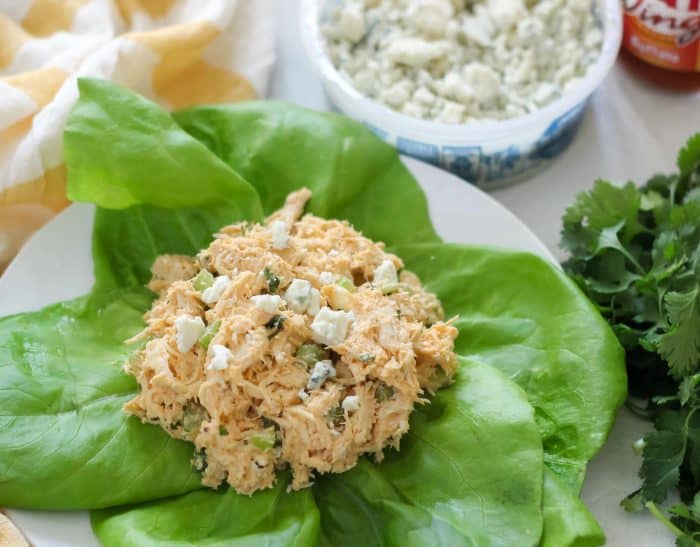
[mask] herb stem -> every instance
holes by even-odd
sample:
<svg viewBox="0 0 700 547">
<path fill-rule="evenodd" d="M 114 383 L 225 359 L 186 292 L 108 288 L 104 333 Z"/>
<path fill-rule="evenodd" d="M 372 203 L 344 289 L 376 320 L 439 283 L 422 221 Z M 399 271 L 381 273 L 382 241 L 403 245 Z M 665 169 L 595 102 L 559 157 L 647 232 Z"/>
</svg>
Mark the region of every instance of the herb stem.
<svg viewBox="0 0 700 547">
<path fill-rule="evenodd" d="M 685 535 L 683 531 L 673 524 L 657 507 L 654 502 L 650 501 L 645 503 L 645 507 L 651 512 L 653 516 L 663 524 L 677 537 L 681 537 Z"/>
</svg>

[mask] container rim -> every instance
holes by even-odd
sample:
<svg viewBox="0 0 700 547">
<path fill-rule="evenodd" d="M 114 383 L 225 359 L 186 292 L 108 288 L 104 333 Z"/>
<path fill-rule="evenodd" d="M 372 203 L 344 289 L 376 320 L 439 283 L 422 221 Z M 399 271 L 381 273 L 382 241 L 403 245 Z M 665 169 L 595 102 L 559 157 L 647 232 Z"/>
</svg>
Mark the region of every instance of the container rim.
<svg viewBox="0 0 700 547">
<path fill-rule="evenodd" d="M 614 64 L 620 47 L 622 36 L 622 12 L 619 0 L 596 0 L 602 9 L 601 20 L 603 27 L 603 43 L 599 57 L 588 69 L 582 81 L 571 90 L 543 108 L 514 118 L 462 124 L 450 124 L 414 118 L 393 110 L 358 92 L 332 64 L 326 52 L 325 41 L 319 28 L 319 18 L 323 0 L 301 0 L 300 31 L 304 48 L 308 57 L 317 68 L 326 82 L 334 86 L 355 104 L 358 110 L 364 112 L 366 121 L 382 129 L 387 128 L 398 134 L 435 135 L 438 139 L 456 143 L 495 140 L 517 133 L 527 131 L 534 125 L 542 124 L 544 120 L 553 120 L 565 114 L 587 99 L 599 86 Z"/>
</svg>

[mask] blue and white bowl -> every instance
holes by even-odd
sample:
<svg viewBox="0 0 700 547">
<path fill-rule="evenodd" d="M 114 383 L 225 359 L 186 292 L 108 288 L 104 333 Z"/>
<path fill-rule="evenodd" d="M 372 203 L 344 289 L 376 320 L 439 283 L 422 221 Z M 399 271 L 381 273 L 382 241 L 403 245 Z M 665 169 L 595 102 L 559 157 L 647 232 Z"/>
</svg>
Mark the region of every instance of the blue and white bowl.
<svg viewBox="0 0 700 547">
<path fill-rule="evenodd" d="M 453 125 L 413 118 L 393 110 L 359 93 L 333 66 L 328 56 L 319 23 L 326 18 L 329 6 L 337 5 L 338 0 L 303 0 L 301 6 L 301 34 L 308 56 L 318 67 L 328 98 L 339 111 L 365 124 L 384 140 L 395 146 L 402 153 L 442 167 L 487 190 L 506 184 L 525 179 L 546 166 L 570 144 L 576 134 L 589 99 L 602 82 L 614 63 L 620 46 L 622 30 L 622 15 L 619 0 L 596 0 L 604 37 L 601 53 L 580 83 L 562 96 L 540 110 L 510 119 Z"/>
</svg>

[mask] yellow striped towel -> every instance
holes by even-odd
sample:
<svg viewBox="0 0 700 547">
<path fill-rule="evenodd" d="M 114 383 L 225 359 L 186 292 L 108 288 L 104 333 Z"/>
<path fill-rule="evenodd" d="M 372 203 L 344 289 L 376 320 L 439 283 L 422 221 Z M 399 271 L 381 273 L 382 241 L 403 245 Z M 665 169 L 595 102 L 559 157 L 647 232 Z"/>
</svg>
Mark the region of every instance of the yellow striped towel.
<svg viewBox="0 0 700 547">
<path fill-rule="evenodd" d="M 232 102 L 264 95 L 274 60 L 274 0 L 0 0 L 0 272 L 28 236 L 65 206 L 65 169 L 62 156 L 62 132 L 67 115 L 77 96 L 76 78 L 82 76 L 100 77 L 117 82 L 174 109 L 200 103 Z"/>
</svg>

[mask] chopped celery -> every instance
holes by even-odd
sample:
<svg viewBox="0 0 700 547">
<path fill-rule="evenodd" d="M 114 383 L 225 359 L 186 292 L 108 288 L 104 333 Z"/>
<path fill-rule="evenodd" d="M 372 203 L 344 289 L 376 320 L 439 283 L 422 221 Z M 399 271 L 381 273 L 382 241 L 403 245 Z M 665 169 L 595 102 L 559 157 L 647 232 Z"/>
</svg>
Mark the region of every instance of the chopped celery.
<svg viewBox="0 0 700 547">
<path fill-rule="evenodd" d="M 404 283 L 387 283 L 381 286 L 384 295 L 390 295 L 399 292 L 406 292 L 410 294 L 413 293 L 413 289 L 408 285 Z"/>
<path fill-rule="evenodd" d="M 192 279 L 192 283 L 195 290 L 201 292 L 210 287 L 214 282 L 214 276 L 207 270 L 202 270 Z"/>
<path fill-rule="evenodd" d="M 269 427 L 265 429 L 264 428 L 263 432 L 255 435 L 250 438 L 250 442 L 257 448 L 265 452 L 273 448 L 275 444 L 276 440 L 275 427 Z"/>
<path fill-rule="evenodd" d="M 352 280 L 347 277 L 340 277 L 336 283 L 336 284 L 352 293 L 356 292 L 357 289 L 354 284 Z"/>
<path fill-rule="evenodd" d="M 204 332 L 198 340 L 200 345 L 205 349 L 207 349 L 211 342 L 213 338 L 219 330 L 221 325 L 221 320 L 216 320 L 215 322 L 207 326 Z"/>
</svg>

